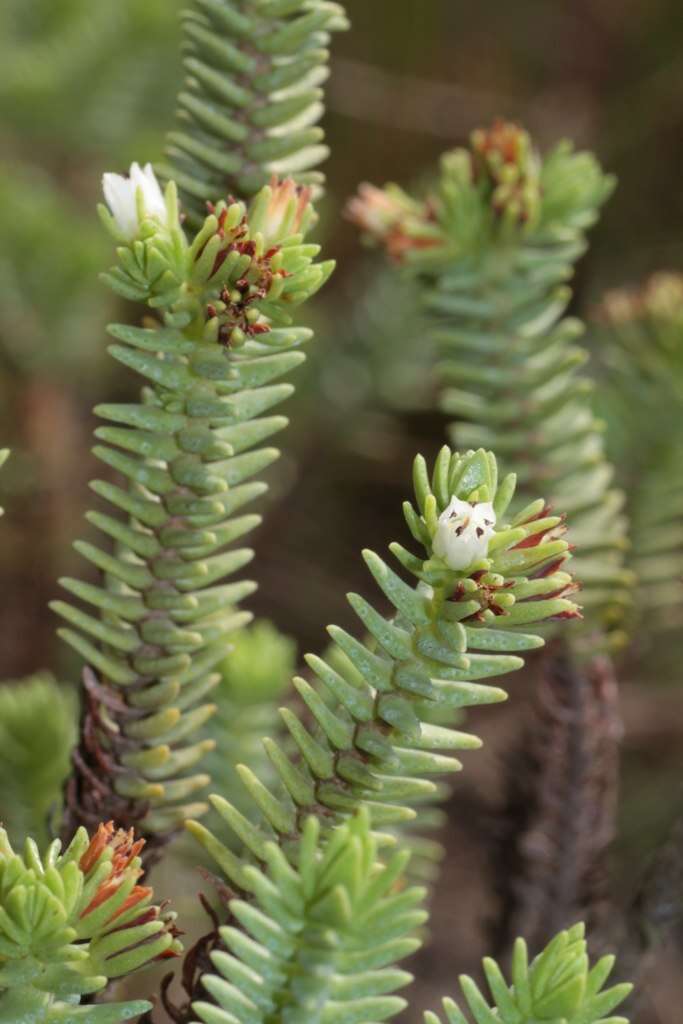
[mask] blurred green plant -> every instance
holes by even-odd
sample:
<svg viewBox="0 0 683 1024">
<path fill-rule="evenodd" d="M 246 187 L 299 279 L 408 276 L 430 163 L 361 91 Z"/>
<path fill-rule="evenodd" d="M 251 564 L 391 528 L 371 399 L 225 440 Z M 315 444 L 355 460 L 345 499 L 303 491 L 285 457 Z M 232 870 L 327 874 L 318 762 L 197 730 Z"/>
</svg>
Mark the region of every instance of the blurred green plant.
<svg viewBox="0 0 683 1024">
<path fill-rule="evenodd" d="M 69 769 L 69 757 L 76 738 L 77 707 L 74 695 L 45 672 L 18 682 L 6 682 L 0 685 L 0 776 L 3 782 L 0 797 L 0 818 L 12 842 L 21 843 L 26 835 L 32 835 L 42 849 L 50 834 L 49 819 L 51 815 L 57 816 L 61 801 L 61 790 Z"/>
<path fill-rule="evenodd" d="M 326 401 L 333 405 L 337 416 L 355 416 L 361 409 L 376 413 L 378 407 L 396 414 L 417 413 L 431 410 L 434 403 L 433 367 L 435 356 L 428 320 L 420 306 L 420 292 L 417 282 L 397 276 L 393 269 L 379 270 L 368 263 L 356 271 L 350 281 L 343 282 L 332 313 L 344 325 L 343 344 L 330 346 L 325 353 L 325 361 L 320 370 L 320 385 L 324 392 Z"/>
<path fill-rule="evenodd" d="M 272 736 L 279 728 L 277 706 L 288 690 L 296 665 L 296 642 L 280 632 L 268 620 L 257 620 L 254 624 L 238 632 L 231 639 L 231 650 L 217 668 L 221 679 L 212 694 L 217 710 L 207 724 L 206 733 L 216 746 L 208 755 L 204 763 L 215 790 L 244 811 L 249 810 L 249 801 L 236 771 L 237 764 L 246 764 L 262 778 L 272 773 L 262 742 L 263 735 Z M 220 819 L 214 818 L 213 830 L 220 829 Z"/>
<path fill-rule="evenodd" d="M 608 439 L 628 500 L 628 510 L 631 521 L 631 565 L 639 580 L 637 614 L 644 634 L 652 640 L 659 632 L 683 626 L 683 275 L 661 271 L 651 276 L 640 288 L 622 289 L 607 293 L 594 323 L 597 356 L 603 372 L 595 403 L 609 423 Z"/>
<path fill-rule="evenodd" d="M 44 375 L 82 385 L 101 372 L 104 355 L 103 346 L 95 342 L 113 309 L 113 303 L 93 289 L 92 279 L 102 265 L 107 251 L 106 242 L 90 217 L 83 214 L 77 202 L 66 194 L 49 176 L 26 164 L 5 162 L 0 165 L 0 209 L 13 213 L 0 219 L 0 360 L 13 378 Z"/>
<path fill-rule="evenodd" d="M 169 58 L 180 41 L 177 20 L 173 15 L 180 7 L 178 0 L 120 0 L 115 4 L 94 4 L 88 0 L 34 0 L 29 5 L 17 0 L 5 0 L 0 9 L 0 61 L 4 70 L 0 87 L 0 114 L 6 134 L 14 132 L 17 151 L 27 144 L 50 144 L 58 161 L 64 158 L 67 166 L 99 151 L 117 154 L 118 159 L 146 152 L 157 145 L 154 126 L 167 124 L 179 75 L 177 62 Z"/>
</svg>

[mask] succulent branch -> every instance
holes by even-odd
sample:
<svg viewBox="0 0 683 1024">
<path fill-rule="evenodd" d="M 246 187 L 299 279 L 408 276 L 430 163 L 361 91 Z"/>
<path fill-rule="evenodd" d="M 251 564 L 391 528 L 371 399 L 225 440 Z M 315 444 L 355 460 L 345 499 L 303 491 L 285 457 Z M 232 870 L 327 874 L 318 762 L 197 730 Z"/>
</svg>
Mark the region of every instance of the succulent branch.
<svg viewBox="0 0 683 1024">
<path fill-rule="evenodd" d="M 110 824 L 100 825 L 92 838 L 81 828 L 64 852 L 56 839 L 42 858 L 33 839 L 27 839 L 23 856 L 14 852 L 4 831 L 0 829 L 0 1021 L 7 1024 L 117 1024 L 149 1009 L 146 1001 L 80 1007 L 81 998 L 104 988 L 108 981 L 128 974 L 156 960 L 177 956 L 180 950 L 173 914 L 152 904 L 153 890 L 139 884 L 142 872 L 139 854 L 144 842 Z"/>
<path fill-rule="evenodd" d="M 393 944 L 385 949 L 384 932 L 394 941 L 398 935 L 391 907 L 410 912 L 400 935 L 408 936 L 421 918 L 413 907 L 423 898 L 424 890 L 403 887 L 409 849 L 383 867 L 370 868 L 375 841 L 394 841 L 385 831 L 414 818 L 413 804 L 418 804 L 436 791 L 430 777 L 459 769 L 452 752 L 480 745 L 477 738 L 434 721 L 441 712 L 504 700 L 505 692 L 481 681 L 519 668 L 523 663 L 518 654 L 542 645 L 540 638 L 515 629 L 553 618 L 573 618 L 579 613 L 571 598 L 573 578 L 561 568 L 569 556 L 561 517 L 549 515 L 544 501 L 535 502 L 510 521 L 505 514 L 514 494 L 514 476 L 499 482 L 495 458 L 482 450 L 462 456 L 444 447 L 429 475 L 424 460 L 418 456 L 414 466 L 415 505 L 405 502 L 405 519 L 421 554 L 419 556 L 396 544 L 390 548 L 406 573 L 416 581 L 410 586 L 372 551 L 363 556 L 392 610 L 387 618 L 357 594 L 348 597 L 370 639 L 363 644 L 337 626 L 329 629 L 336 652 L 327 661 L 309 654 L 311 680 L 295 679 L 295 686 L 315 725 L 311 729 L 288 708 L 281 713 L 299 756 L 291 757 L 275 741 L 264 744 L 280 784 L 268 787 L 246 766 L 237 767 L 253 807 L 245 815 L 221 796 L 212 796 L 213 805 L 235 836 L 244 852 L 236 854 L 199 822 L 187 826 L 217 863 L 235 923 L 201 944 L 221 977 L 192 969 L 184 973 L 190 1004 L 173 1012 L 174 1020 L 194 1020 L 192 1012 L 210 1024 L 265 1021 L 282 1009 L 292 1021 L 383 1020 L 401 1009 L 401 1001 L 385 994 L 408 978 L 394 971 L 378 972 L 401 956 Z M 346 940 L 328 920 L 327 938 L 320 939 L 304 908 L 288 899 L 290 884 L 298 892 L 297 869 L 316 860 L 312 844 L 320 835 L 324 853 L 317 858 L 324 868 L 328 858 L 335 864 L 335 878 L 348 860 L 341 850 L 360 829 L 374 834 L 368 865 L 357 875 L 370 887 L 364 894 L 335 895 L 326 880 L 320 906 L 339 905 L 349 922 L 357 916 L 360 925 L 352 946 L 353 957 L 326 963 L 328 949 L 345 953 Z M 388 907 L 374 904 L 375 875 L 397 883 Z M 366 972 L 353 982 L 345 977 L 351 965 Z M 302 944 L 320 953 L 302 955 L 300 967 L 290 962 L 299 957 Z M 273 953 L 287 962 L 271 971 Z M 358 897 L 368 917 L 352 909 Z M 283 929 L 299 937 L 295 942 L 285 939 Z M 310 886 L 310 910 L 318 906 Z M 275 916 L 269 926 L 263 914 Z M 254 938 L 264 949 L 254 951 Z"/>
<path fill-rule="evenodd" d="M 430 478 L 424 459 L 417 457 L 414 469 L 416 503 L 403 506 L 407 524 L 422 552 L 418 555 L 395 543 L 390 549 L 413 583 L 409 585 L 374 552 L 364 552 L 365 561 L 391 610 L 385 616 L 359 595 L 349 594 L 349 602 L 371 639 L 363 643 L 339 627 L 329 627 L 330 636 L 345 658 L 335 666 L 312 654 L 306 658 L 313 680 L 295 679 L 295 687 L 315 723 L 312 729 L 287 708 L 280 712 L 300 757 L 291 760 L 275 742 L 264 741 L 280 786 L 269 790 L 245 765 L 237 768 L 262 825 L 256 826 L 221 797 L 212 797 L 213 804 L 245 847 L 245 858 L 227 852 L 200 823 L 190 823 L 191 830 L 218 860 L 231 886 L 240 891 L 251 890 L 245 864 L 263 859 L 264 845 L 271 836 L 285 843 L 297 837 L 308 814 L 318 814 L 327 828 L 335 825 L 363 806 L 370 810 L 374 827 L 387 828 L 415 818 L 412 805 L 436 791 L 430 777 L 459 769 L 452 752 L 479 746 L 478 738 L 450 727 L 431 724 L 436 711 L 493 703 L 505 698 L 504 690 L 481 682 L 518 669 L 523 663 L 519 654 L 543 645 L 539 637 L 516 631 L 553 618 L 574 618 L 579 612 L 572 600 L 573 578 L 562 568 L 569 555 L 561 517 L 549 515 L 542 499 L 508 520 L 506 511 L 514 492 L 514 477 L 499 481 L 494 456 L 483 451 L 461 455 L 442 449 Z"/>
<path fill-rule="evenodd" d="M 516 941 L 513 955 L 510 985 L 496 962 L 488 958 L 482 963 L 491 995 L 490 1003 L 472 979 L 463 975 L 460 979 L 463 996 L 472 1018 L 467 1017 L 452 999 L 444 1000 L 443 1007 L 446 1024 L 468 1024 L 469 1018 L 477 1024 L 599 1024 L 629 1024 L 625 1017 L 610 1015 L 627 996 L 633 986 L 623 983 L 604 989 L 605 984 L 614 966 L 614 956 L 605 956 L 590 968 L 584 936 L 584 926 L 579 924 L 566 931 L 560 932 L 530 964 L 526 944 L 521 938 Z M 426 1013 L 425 1024 L 442 1024 L 436 1014 Z"/>
<path fill-rule="evenodd" d="M 541 159 L 524 130 L 498 121 L 489 131 L 473 132 L 470 147 L 445 154 L 436 190 L 424 199 L 413 199 L 395 185 L 380 190 L 366 185 L 349 205 L 349 214 L 369 237 L 383 243 L 393 261 L 421 280 L 427 310 L 431 313 L 434 339 L 440 350 L 441 408 L 456 421 L 451 430 L 460 445 L 490 448 L 518 472 L 521 495 L 541 489 L 568 515 L 571 539 L 579 551 L 575 571 L 583 586 L 588 632 L 612 631 L 618 643 L 623 606 L 628 602 L 631 576 L 623 567 L 625 532 L 621 494 L 612 488 L 612 469 L 605 458 L 600 424 L 592 413 L 589 400 L 590 382 L 579 374 L 587 353 L 575 343 L 584 329 L 579 321 L 564 315 L 572 294 L 567 282 L 586 245 L 585 234 L 614 185 L 588 153 L 575 153 L 565 142 Z M 590 637 L 589 650 L 602 646 L 601 639 Z"/>
<path fill-rule="evenodd" d="M 331 832 L 321 830 L 321 821 L 310 816 L 302 826 L 301 839 L 294 853 L 286 854 L 275 841 L 264 846 L 262 865 L 247 868 L 251 898 L 230 900 L 231 924 L 219 929 L 222 947 L 212 952 L 212 970 L 202 975 L 200 997 L 193 1001 L 190 1016 L 208 1024 L 263 1023 L 284 1018 L 294 1024 L 341 1024 L 346 1021 L 376 1021 L 388 1019 L 405 1007 L 405 1001 L 393 993 L 412 979 L 409 974 L 394 965 L 420 945 L 414 934 L 428 916 L 420 907 L 424 892 L 417 887 L 405 887 L 402 880 L 408 856 L 404 851 L 394 852 L 381 864 L 367 812 L 360 812 Z"/>
<path fill-rule="evenodd" d="M 194 0 L 184 15 L 184 68 L 188 76 L 178 98 L 178 125 L 168 136 L 167 162 L 158 169 L 164 178 L 176 181 L 190 223 L 202 224 L 207 202 L 226 195 L 251 197 L 273 176 L 294 177 L 299 184 L 318 186 L 324 179 L 316 167 L 329 155 L 318 122 L 323 114 L 322 86 L 328 75 L 328 46 L 331 33 L 349 27 L 341 4 L 324 0 Z"/>
<path fill-rule="evenodd" d="M 96 412 L 109 423 L 96 430 L 98 458 L 127 482 L 94 481 L 92 489 L 118 513 L 91 512 L 87 518 L 113 545 L 113 551 L 79 541 L 78 551 L 103 574 L 99 586 L 67 578 L 61 584 L 95 613 L 59 600 L 52 606 L 69 624 L 60 634 L 86 660 L 84 715 L 68 796 L 64 834 L 109 816 L 121 825 L 141 824 L 153 853 L 186 816 L 202 814 L 203 806 L 192 798 L 209 780 L 191 770 L 214 743 L 199 733 L 215 706 L 206 699 L 220 678 L 216 668 L 228 652 L 229 636 L 251 618 L 237 604 L 254 590 L 254 583 L 234 577 L 253 557 L 250 548 L 232 546 L 259 523 L 259 516 L 240 511 L 267 489 L 255 479 L 279 454 L 262 442 L 287 424 L 283 416 L 261 415 L 292 393 L 290 384 L 274 383 L 304 360 L 299 348 L 311 332 L 291 326 L 290 311 L 323 286 L 333 264 L 314 262 L 319 248 L 302 240 L 315 218 L 306 193 L 289 181 L 264 187 L 248 208 L 242 203 L 218 203 L 193 239 L 187 237 L 179 221 L 175 187 L 171 183 L 163 196 L 151 169 L 132 165 L 130 178 L 106 176 L 102 219 L 119 243 L 118 264 L 105 278 L 122 296 L 147 303 L 158 318 L 143 328 L 113 325 L 111 355 L 143 377 L 147 384 L 140 403 L 98 406 Z"/>
<path fill-rule="evenodd" d="M 544 661 L 542 676 L 534 704 L 534 719 L 523 742 L 508 763 L 506 801 L 501 813 L 496 846 L 496 878 L 501 879 L 502 915 L 496 926 L 497 949 L 508 950 L 516 935 L 523 935 L 533 952 L 541 949 L 555 933 L 580 917 L 587 921 L 592 943 L 604 938 L 608 907 L 606 855 L 614 834 L 618 771 L 618 744 L 621 728 L 617 704 L 617 686 L 609 659 L 603 657 L 578 666 L 567 651 L 557 646 Z"/>
<path fill-rule="evenodd" d="M 631 535 L 630 563 L 639 580 L 637 612 L 650 635 L 683 624 L 683 406 L 683 275 L 663 272 L 652 275 L 641 288 L 615 290 L 606 295 L 595 322 L 599 356 L 606 374 L 599 392 L 599 404 L 610 424 L 610 439 L 628 498 Z"/>
</svg>

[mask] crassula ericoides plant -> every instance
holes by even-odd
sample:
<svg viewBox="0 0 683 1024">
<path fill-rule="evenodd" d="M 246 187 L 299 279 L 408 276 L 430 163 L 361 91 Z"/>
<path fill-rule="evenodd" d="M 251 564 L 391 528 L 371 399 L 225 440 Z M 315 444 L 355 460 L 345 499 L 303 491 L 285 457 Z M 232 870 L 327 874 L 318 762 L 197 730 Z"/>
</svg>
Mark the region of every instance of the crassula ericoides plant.
<svg viewBox="0 0 683 1024">
<path fill-rule="evenodd" d="M 314 723 L 313 728 L 287 708 L 281 714 L 299 755 L 293 762 L 274 741 L 264 741 L 281 785 L 269 792 L 246 765 L 238 769 L 262 821 L 264 833 L 219 797 L 213 801 L 246 846 L 248 857 L 258 856 L 264 837 L 271 833 L 285 842 L 298 834 L 305 816 L 318 810 L 329 827 L 365 805 L 375 827 L 392 826 L 415 817 L 411 804 L 435 789 L 429 777 L 460 768 L 452 752 L 479 745 L 477 738 L 450 727 L 430 724 L 430 715 L 437 709 L 470 707 L 504 700 L 504 691 L 486 681 L 522 667 L 522 653 L 543 645 L 539 637 L 521 630 L 551 619 L 574 619 L 580 613 L 572 598 L 576 585 L 564 566 L 570 555 L 561 517 L 550 514 L 542 498 L 508 517 L 516 481 L 510 475 L 499 481 L 495 457 L 482 450 L 461 455 L 443 447 L 430 474 L 421 456 L 414 464 L 415 505 L 406 502 L 403 512 L 419 553 L 393 543 L 390 548 L 409 583 L 374 552 L 364 551 L 365 561 L 390 610 L 382 613 L 361 596 L 353 593 L 348 599 L 367 636 L 362 641 L 336 625 L 327 630 L 344 657 L 335 667 L 315 654 L 305 657 L 312 678 L 295 678 L 294 685 Z M 242 860 L 226 853 L 223 866 L 234 887 L 244 888 Z M 192 830 L 211 848 L 213 839 L 203 826 L 194 823 Z"/>
<path fill-rule="evenodd" d="M 104 480 L 93 483 L 94 491 L 126 519 L 98 510 L 87 519 L 114 544 L 114 552 L 80 541 L 76 548 L 103 574 L 99 586 L 67 578 L 62 585 L 95 612 L 59 600 L 52 606 L 69 624 L 60 634 L 86 659 L 84 723 L 67 792 L 65 833 L 104 816 L 123 824 L 140 821 L 153 849 L 188 815 L 202 812 L 193 796 L 207 785 L 208 776 L 191 770 L 213 744 L 198 731 L 214 709 L 207 697 L 219 678 L 214 667 L 225 658 L 229 636 L 251 618 L 237 604 L 255 588 L 251 582 L 232 578 L 252 559 L 250 548 L 232 546 L 261 521 L 256 514 L 236 514 L 266 489 L 256 477 L 279 453 L 261 443 L 287 423 L 283 416 L 261 415 L 292 392 L 289 384 L 273 383 L 303 360 L 299 349 L 311 332 L 291 326 L 290 311 L 323 286 L 333 264 L 314 262 L 319 248 L 302 241 L 315 217 L 308 192 L 289 180 L 265 186 L 248 206 L 240 202 L 221 202 L 211 209 L 198 232 L 188 237 L 180 221 L 173 182 L 163 195 L 151 168 L 132 165 L 129 177 L 106 175 L 103 220 L 118 243 L 118 263 L 105 278 L 120 295 L 146 303 L 156 316 L 143 327 L 112 326 L 111 355 L 143 377 L 147 384 L 139 403 L 97 406 L 97 414 L 109 423 L 97 429 L 96 456 L 125 479 L 126 487 Z"/>
<path fill-rule="evenodd" d="M 320 912 L 343 914 L 326 920 L 330 938 L 320 949 L 321 971 L 297 967 L 317 926 L 316 901 L 299 903 L 294 892 L 315 890 L 310 844 L 320 835 L 324 850 L 358 846 L 358 829 L 379 828 L 380 849 L 370 875 L 401 877 L 409 852 L 382 867 L 392 830 L 415 817 L 415 805 L 434 792 L 433 777 L 461 767 L 453 753 L 481 745 L 475 736 L 431 721 L 436 711 L 494 703 L 505 698 L 505 691 L 482 681 L 518 669 L 524 663 L 519 654 L 543 645 L 539 636 L 518 630 L 547 620 L 577 617 L 572 577 L 562 567 L 570 556 L 561 517 L 550 515 L 542 499 L 508 519 L 516 481 L 511 475 L 499 482 L 495 458 L 482 450 L 461 455 L 443 448 L 430 474 L 421 456 L 414 466 L 415 504 L 404 504 L 405 519 L 421 553 L 393 544 L 392 552 L 413 583 L 407 583 L 373 552 L 364 552 L 365 561 L 393 611 L 387 617 L 357 594 L 348 598 L 369 638 L 362 642 L 336 626 L 328 630 L 343 658 L 326 660 L 308 655 L 311 679 L 295 678 L 295 686 L 313 721 L 313 727 L 286 708 L 281 714 L 299 755 L 292 758 L 273 740 L 263 741 L 280 783 L 268 789 L 247 765 L 237 768 L 257 814 L 244 814 L 218 794 L 211 798 L 215 808 L 243 846 L 242 856 L 226 846 L 199 822 L 187 826 L 217 862 L 231 890 L 241 894 L 228 905 L 236 925 L 220 929 L 211 958 L 217 974 L 200 973 L 188 988 L 189 1004 L 179 1018 L 222 1024 L 271 1020 L 281 1006 L 285 1021 L 378 1020 L 393 1016 L 404 1004 L 388 993 L 406 981 L 403 972 L 368 971 L 360 978 L 354 975 L 361 965 L 383 967 L 411 949 L 416 907 L 425 894 L 420 888 L 398 886 L 394 899 L 398 918 L 382 908 L 384 888 L 356 889 L 323 899 Z M 273 956 L 287 962 L 273 975 Z M 349 865 L 350 848 L 338 860 Z M 292 888 L 284 892 L 283 879 L 291 878 Z M 237 983 L 248 976 L 245 989 Z"/>
<path fill-rule="evenodd" d="M 166 987 L 161 1000 L 183 1024 L 367 1024 L 391 1018 L 406 1005 L 397 993 L 411 978 L 395 965 L 417 948 L 426 893 L 408 880 L 410 849 L 400 831 L 439 790 L 434 778 L 461 768 L 455 754 L 481 745 L 477 737 L 452 724 L 453 712 L 506 699 L 499 678 L 522 667 L 524 654 L 544 645 L 536 631 L 549 622 L 580 619 L 563 515 L 569 511 L 578 557 L 594 559 L 585 575 L 592 638 L 615 624 L 629 581 L 620 564 L 624 521 L 575 369 L 583 357 L 571 342 L 577 325 L 561 317 L 569 296 L 563 286 L 609 184 L 591 159 L 562 149 L 541 162 L 521 131 L 505 124 L 474 136 L 470 150 L 447 156 L 434 198 L 416 203 L 397 191 L 366 191 L 354 214 L 423 280 L 445 355 L 444 408 L 470 423 L 458 436 L 466 451 L 442 450 L 430 470 L 420 456 L 414 461 L 414 501 L 403 506 L 412 545 L 392 544 L 395 567 L 370 550 L 362 555 L 381 594 L 381 607 L 349 594 L 360 636 L 332 625 L 330 656 L 307 655 L 307 676 L 294 679 L 299 705 L 282 710 L 282 739 L 263 739 L 270 771 L 259 775 L 257 761 L 236 768 L 244 791 L 238 806 L 219 792 L 211 800 L 232 838 L 227 844 L 198 822 L 209 777 L 196 768 L 214 743 L 205 730 L 234 636 L 251 618 L 240 606 L 254 586 L 240 575 L 253 553 L 235 545 L 260 521 L 242 510 L 266 489 L 258 478 L 278 453 L 262 444 L 287 422 L 270 411 L 292 391 L 280 378 L 299 364 L 310 332 L 292 325 L 292 311 L 319 290 L 333 269 L 305 239 L 316 219 L 311 203 L 321 183 L 321 99 L 330 33 L 346 26 L 342 7 L 324 0 L 194 0 L 184 19 L 186 82 L 162 167 L 132 165 L 128 176 L 105 174 L 102 219 L 117 243 L 117 263 L 104 278 L 115 293 L 150 310 L 140 326 L 113 325 L 111 355 L 144 379 L 140 402 L 98 405 L 97 454 L 108 470 L 92 487 L 107 505 L 87 517 L 106 539 L 104 546 L 80 542 L 77 549 L 100 573 L 96 582 L 61 581 L 78 603 L 53 602 L 67 624 L 61 635 L 84 659 L 84 703 L 63 823 L 66 851 L 56 839 L 42 855 L 30 839 L 21 857 L 0 837 L 0 1021 L 113 1024 L 150 1010 L 148 1002 L 97 1002 L 108 981 L 180 952 L 174 919 L 139 882 L 144 848 L 157 857 L 184 820 L 223 874 L 217 886 L 226 920 L 183 972 L 188 1004 L 173 1010 Z M 492 963 L 486 964 L 495 1010 L 469 980 L 462 987 L 475 1024 L 621 1024 L 611 1013 L 627 988 L 602 991 L 611 963 L 589 967 L 579 925 L 528 964 L 523 943 L 517 944 L 510 986 Z M 522 392 L 529 421 L 519 424 L 510 411 Z M 490 448 L 521 475 L 501 478 Z M 453 1003 L 444 1004 L 450 1024 L 466 1020 Z M 472 389 L 450 387 L 461 371 Z"/>
<path fill-rule="evenodd" d="M 381 189 L 364 184 L 347 211 L 367 237 L 383 244 L 393 263 L 420 280 L 423 304 L 431 317 L 435 346 L 442 356 L 437 368 L 441 409 L 454 420 L 450 430 L 459 445 L 491 447 L 518 475 L 520 495 L 542 490 L 568 517 L 571 539 L 577 550 L 575 572 L 582 585 L 586 621 L 581 630 L 580 647 L 590 652 L 623 641 L 620 626 L 632 579 L 623 563 L 626 531 L 622 496 L 612 485 L 613 471 L 605 457 L 600 423 L 590 409 L 590 382 L 579 373 L 587 353 L 576 343 L 584 328 L 577 318 L 564 315 L 572 295 L 569 283 L 575 263 L 586 249 L 586 233 L 615 184 L 589 153 L 577 153 L 565 142 L 541 157 L 526 133 L 516 125 L 497 121 L 491 129 L 474 131 L 469 146 L 453 150 L 442 158 L 437 184 L 426 196 L 414 199 L 394 184 Z"/>
</svg>

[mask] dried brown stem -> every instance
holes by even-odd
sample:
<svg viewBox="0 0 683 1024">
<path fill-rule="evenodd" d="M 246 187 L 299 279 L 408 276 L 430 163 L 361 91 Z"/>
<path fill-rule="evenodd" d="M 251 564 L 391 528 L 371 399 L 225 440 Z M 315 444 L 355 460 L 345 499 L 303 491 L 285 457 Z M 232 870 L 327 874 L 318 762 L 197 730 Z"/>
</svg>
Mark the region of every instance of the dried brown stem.
<svg viewBox="0 0 683 1024">
<path fill-rule="evenodd" d="M 614 834 L 618 770 L 618 743 L 621 731 L 617 697 L 617 686 L 611 663 L 604 657 L 594 658 L 587 666 L 577 666 L 565 649 L 554 648 L 545 662 L 535 702 L 535 720 L 528 730 L 523 748 L 514 755 L 508 773 L 509 785 L 496 854 L 496 875 L 501 881 L 502 912 L 495 928 L 498 951 L 506 951 L 516 936 L 523 935 L 534 952 L 540 950 L 559 930 L 584 919 L 595 944 L 599 945 L 608 906 L 605 859 Z"/>
<path fill-rule="evenodd" d="M 131 710 L 115 690 L 102 684 L 91 669 L 86 667 L 83 672 L 83 702 L 78 742 L 72 754 L 72 772 L 66 783 L 61 832 L 63 843 L 67 845 L 80 825 L 91 831 L 102 821 L 113 820 L 117 827 L 127 830 L 133 827 L 138 828 L 148 809 L 146 802 L 124 798 L 115 791 L 115 780 L 124 770 L 120 763 L 120 754 L 133 746 L 112 723 L 113 718 L 131 715 Z M 143 854 L 143 862 L 147 871 L 157 861 L 162 847 L 168 840 L 169 836 L 149 834 Z"/>
</svg>

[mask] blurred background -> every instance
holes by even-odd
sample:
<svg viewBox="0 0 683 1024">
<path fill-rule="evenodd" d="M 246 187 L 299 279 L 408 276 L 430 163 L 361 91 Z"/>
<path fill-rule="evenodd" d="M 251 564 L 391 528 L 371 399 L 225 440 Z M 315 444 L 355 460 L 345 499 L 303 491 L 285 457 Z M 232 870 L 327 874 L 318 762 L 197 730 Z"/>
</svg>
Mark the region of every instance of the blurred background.
<svg viewBox="0 0 683 1024">
<path fill-rule="evenodd" d="M 658 268 L 683 269 L 683 9 L 677 0 L 479 0 L 346 0 L 353 30 L 335 41 L 326 129 L 333 152 L 319 231 L 326 255 L 339 260 L 338 270 L 309 315 L 317 334 L 288 410 L 292 423 L 280 441 L 284 455 L 272 470 L 264 525 L 254 539 L 259 590 L 250 607 L 293 638 L 299 651 L 321 649 L 326 623 L 352 624 L 344 593 L 368 587 L 359 552 L 404 536 L 399 503 L 408 493 L 411 459 L 418 449 L 430 457 L 443 442 L 444 422 L 434 409 L 431 359 L 410 294 L 382 272 L 380 256 L 364 251 L 340 211 L 361 180 L 409 184 L 428 176 L 442 150 L 464 142 L 472 129 L 502 115 L 525 124 L 542 148 L 565 136 L 593 150 L 619 180 L 576 279 L 575 311 L 587 317 L 605 289 L 640 279 Z M 101 173 L 159 157 L 179 82 L 177 15 L 183 0 L 2 0 L 0 17 L 0 444 L 15 452 L 1 476 L 5 513 L 0 544 L 0 679 L 16 679 L 48 667 L 68 686 L 78 671 L 56 640 L 47 601 L 57 593 L 56 577 L 84 570 L 70 544 L 85 531 L 82 515 L 90 500 L 87 481 L 100 473 L 90 456 L 94 403 L 129 399 L 139 383 L 106 355 L 105 323 L 138 316 L 96 280 L 112 256 L 95 212 Z M 523 726 L 532 683 L 520 678 L 510 706 L 474 724 L 488 745 L 470 764 L 448 809 L 447 860 L 435 906 L 432 941 L 415 966 L 418 976 L 411 1021 L 443 991 L 453 991 L 459 971 L 476 971 L 492 909 L 490 881 L 481 867 L 487 817 L 500 789 L 502 757 Z M 616 884 L 626 893 L 677 813 L 683 774 L 681 644 L 672 631 L 654 650 L 638 642 L 620 668 L 624 722 L 621 833 L 613 855 Z M 667 1007 L 679 1005 L 680 963 L 674 955 L 662 969 L 652 1021 L 676 1021 Z M 187 870 L 187 905 L 202 882 L 177 856 L 158 890 Z"/>
</svg>

